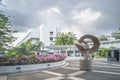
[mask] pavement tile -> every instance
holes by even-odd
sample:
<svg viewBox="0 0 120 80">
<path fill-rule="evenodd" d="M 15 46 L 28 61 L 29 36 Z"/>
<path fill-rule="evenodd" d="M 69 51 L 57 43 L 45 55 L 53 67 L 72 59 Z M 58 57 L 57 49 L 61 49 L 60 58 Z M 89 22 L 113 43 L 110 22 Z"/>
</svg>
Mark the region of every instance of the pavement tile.
<svg viewBox="0 0 120 80">
<path fill-rule="evenodd" d="M 71 79 L 70 79 L 67 77 L 64 78 L 59 80 L 73 80 Z"/>
<path fill-rule="evenodd" d="M 73 76 L 75 77 L 82 78 L 86 80 L 120 80 L 120 76 L 118 75 L 111 74 L 101 73 L 89 71 L 88 71 L 84 73 L 79 75 Z"/>
<path fill-rule="evenodd" d="M 105 71 L 112 72 L 120 73 L 120 67 L 119 69 L 117 68 L 110 68 L 102 67 L 104 68 L 98 67 L 93 67 L 93 70 Z"/>
<path fill-rule="evenodd" d="M 7 80 L 7 76 L 5 75 L 1 75 L 0 78 L 0 80 Z"/>
<path fill-rule="evenodd" d="M 0 75 L 0 80 L 120 80 L 120 63 L 113 62 L 111 63 L 112 62 L 102 61 L 93 61 L 93 70 L 91 71 L 80 71 L 79 68 L 79 61 L 72 60 L 70 61 L 71 60 L 67 61 L 69 64 L 65 66 L 57 68 L 49 69 L 42 70 L 38 71 L 33 71 L 26 73 L 27 72 L 19 73 L 4 75 Z"/>
<path fill-rule="evenodd" d="M 54 77 L 55 77 L 57 76 L 53 75 L 41 72 L 36 73 L 32 74 L 34 73 L 24 74 L 17 75 L 19 74 L 15 75 L 8 75 L 8 80 L 42 80 Z"/>
<path fill-rule="evenodd" d="M 79 70 L 69 69 L 64 68 L 60 68 L 58 69 L 50 70 L 57 73 L 66 74 L 74 73 L 75 72 Z"/>
</svg>

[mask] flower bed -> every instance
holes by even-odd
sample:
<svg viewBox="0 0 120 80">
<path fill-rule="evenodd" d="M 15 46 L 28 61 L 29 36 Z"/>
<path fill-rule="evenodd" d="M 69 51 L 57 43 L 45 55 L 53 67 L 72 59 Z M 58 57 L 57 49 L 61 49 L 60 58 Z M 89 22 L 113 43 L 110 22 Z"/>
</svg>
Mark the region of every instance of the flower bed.
<svg viewBox="0 0 120 80">
<path fill-rule="evenodd" d="M 64 65 L 66 63 L 63 59 L 63 61 L 53 62 L 48 63 L 34 64 L 20 65 L 16 65 L 12 66 L 14 65 L 10 66 L 1 66 L 0 69 L 0 74 L 3 74 L 16 73 L 28 71 L 31 71 L 43 69 L 52 68 Z"/>
<path fill-rule="evenodd" d="M 34 64 L 37 64 L 51 62 L 55 62 L 64 60 L 66 57 L 64 54 L 51 54 L 47 55 L 38 55 L 30 56 L 22 55 L 17 58 L 8 56 L 1 56 L 0 59 L 0 66 L 5 66 L 18 65 Z"/>
<path fill-rule="evenodd" d="M 23 55 L 18 57 L 18 58 L 7 56 L 1 56 L 0 59 L 0 74 L 6 74 L 19 72 L 30 71 L 43 69 L 56 67 L 61 66 L 65 64 L 64 58 L 65 60 L 66 56 L 63 54 L 51 54 L 49 55 L 42 55 L 28 56 Z"/>
</svg>

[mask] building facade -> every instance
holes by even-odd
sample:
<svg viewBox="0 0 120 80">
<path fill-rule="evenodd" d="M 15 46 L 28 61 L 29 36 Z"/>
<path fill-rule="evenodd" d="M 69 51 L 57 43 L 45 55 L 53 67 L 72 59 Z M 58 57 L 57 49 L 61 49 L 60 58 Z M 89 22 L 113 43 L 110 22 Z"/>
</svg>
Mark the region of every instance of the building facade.
<svg viewBox="0 0 120 80">
<path fill-rule="evenodd" d="M 40 31 L 39 35 L 40 33 L 40 37 L 39 37 L 41 42 L 45 45 L 43 46 L 47 46 L 54 45 L 54 41 L 57 34 L 61 32 L 61 31 L 60 27 L 58 27 L 47 25 L 41 24 L 39 27 Z"/>
<path fill-rule="evenodd" d="M 11 45 L 12 47 L 16 47 L 20 45 L 26 41 L 31 38 L 31 30 L 26 31 L 28 32 L 17 32 L 13 33 L 12 37 L 13 35 L 13 41 L 12 39 Z"/>
</svg>

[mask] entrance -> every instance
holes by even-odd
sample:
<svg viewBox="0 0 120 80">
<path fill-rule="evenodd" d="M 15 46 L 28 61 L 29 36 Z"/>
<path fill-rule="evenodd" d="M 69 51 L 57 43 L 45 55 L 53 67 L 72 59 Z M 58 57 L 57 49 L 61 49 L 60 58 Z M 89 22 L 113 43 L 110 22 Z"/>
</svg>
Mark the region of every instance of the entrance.
<svg viewBox="0 0 120 80">
<path fill-rule="evenodd" d="M 120 61 L 119 59 L 120 59 L 119 57 L 120 55 L 118 48 L 117 50 L 109 50 L 108 55 L 108 61 Z"/>
</svg>

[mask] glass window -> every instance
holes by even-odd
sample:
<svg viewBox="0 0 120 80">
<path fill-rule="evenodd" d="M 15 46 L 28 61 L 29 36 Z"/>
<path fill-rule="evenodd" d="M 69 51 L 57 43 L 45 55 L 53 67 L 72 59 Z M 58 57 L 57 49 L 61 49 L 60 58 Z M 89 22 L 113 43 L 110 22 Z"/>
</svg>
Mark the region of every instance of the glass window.
<svg viewBox="0 0 120 80">
<path fill-rule="evenodd" d="M 51 30 L 50 35 L 53 35 L 53 32 Z"/>
<path fill-rule="evenodd" d="M 51 47 L 53 44 L 50 44 Z"/>
<path fill-rule="evenodd" d="M 50 41 L 53 41 L 53 37 L 50 37 Z"/>
</svg>

